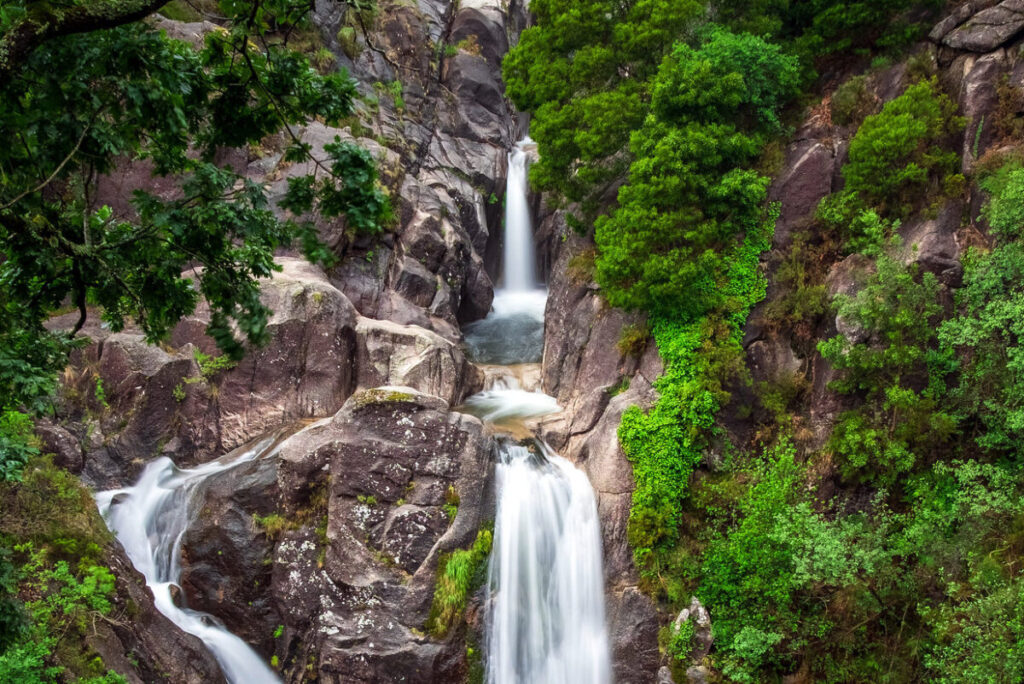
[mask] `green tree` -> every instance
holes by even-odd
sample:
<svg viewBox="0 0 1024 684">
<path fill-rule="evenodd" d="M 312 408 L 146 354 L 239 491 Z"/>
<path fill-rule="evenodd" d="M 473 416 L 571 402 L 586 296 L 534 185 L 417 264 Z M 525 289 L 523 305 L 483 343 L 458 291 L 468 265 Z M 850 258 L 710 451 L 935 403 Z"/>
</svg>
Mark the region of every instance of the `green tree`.
<svg viewBox="0 0 1024 684">
<path fill-rule="evenodd" d="M 299 242 L 310 259 L 327 262 L 331 257 L 307 219 L 314 211 L 326 218 L 344 216 L 351 230 L 374 233 L 391 212 L 368 153 L 345 141 L 326 146 L 326 157 L 314 160 L 318 175 L 291 179 L 281 204 L 293 217 L 282 220 L 274 212 L 264 188 L 216 161 L 224 148 L 243 147 L 314 117 L 336 123 L 351 112 L 355 83 L 342 72 L 323 76 L 287 44 L 293 27 L 304 22 L 313 3 L 294 0 L 223 1 L 220 9 L 229 20 L 224 29 L 211 32 L 199 51 L 135 20 L 165 3 L 136 0 L 73 1 L 65 3 L 8 2 L 0 11 L 0 127 L 11 141 L 0 150 L 0 390 L 4 410 L 40 410 L 54 389 L 54 371 L 61 367 L 91 304 L 116 331 L 132 320 L 152 342 L 162 338 L 181 317 L 191 313 L 202 296 L 212 306 L 209 333 L 228 355 L 238 359 L 245 343 L 265 342 L 268 311 L 260 301 L 257 279 L 272 274 L 274 250 Z M 131 216 L 116 216 L 95 200 L 96 179 L 123 160 L 143 160 L 177 188 L 169 200 L 138 190 Z M 46 331 L 43 324 L 50 312 L 69 302 L 81 313 L 71 335 Z M 310 147 L 294 139 L 284 158 L 293 162 L 312 159 Z"/>
<path fill-rule="evenodd" d="M 649 83 L 664 56 L 704 9 L 699 0 L 536 0 L 529 5 L 537 23 L 523 32 L 517 45 L 506 56 L 503 69 L 508 95 L 520 109 L 532 111 L 531 136 L 538 142 L 541 159 L 530 167 L 531 183 L 539 190 L 554 191 L 568 202 L 579 203 L 583 221 L 588 225 L 602 208 L 601 204 L 614 184 L 625 174 L 629 161 L 626 153 L 630 135 L 643 121 L 649 108 Z"/>
<path fill-rule="evenodd" d="M 861 396 L 864 401 L 862 406 L 842 413 L 829 444 L 831 449 L 842 457 L 847 475 L 857 474 L 884 484 L 894 482 L 897 476 L 911 470 L 919 458 L 948 438 L 955 428 L 954 418 L 940 407 L 945 388 L 944 379 L 951 367 L 951 358 L 937 351 L 935 321 L 943 310 L 938 300 L 939 284 L 932 273 L 918 274 L 916 268 L 906 268 L 885 255 L 877 260 L 877 271 L 854 297 L 836 296 L 839 318 L 858 332 L 854 338 L 841 334 L 819 344 L 819 352 L 842 374 L 828 386 L 839 393 Z"/>
<path fill-rule="evenodd" d="M 619 190 L 619 207 L 596 222 L 597 278 L 610 304 L 691 321 L 712 310 L 738 308 L 726 300 L 726 280 L 745 240 L 770 228 L 764 209 L 768 179 L 747 167 L 758 157 L 766 135 L 780 132 L 779 110 L 798 91 L 799 71 L 795 60 L 759 38 L 718 30 L 698 50 L 679 43 L 663 63 L 652 85 L 652 108 L 644 124 L 632 137 L 629 182 Z"/>
<path fill-rule="evenodd" d="M 982 181 L 980 185 L 992 195 L 983 211 L 998 242 L 991 252 L 972 248 L 964 260 L 965 269 L 963 286 L 956 294 L 959 314 L 943 324 L 939 334 L 942 343 L 961 357 L 959 381 L 953 392 L 961 419 L 973 427 L 976 444 L 993 453 L 1024 456 L 1024 343 L 1024 214 L 1021 210 L 1024 193 L 1024 171 L 1016 163 L 1007 165 Z"/>
</svg>

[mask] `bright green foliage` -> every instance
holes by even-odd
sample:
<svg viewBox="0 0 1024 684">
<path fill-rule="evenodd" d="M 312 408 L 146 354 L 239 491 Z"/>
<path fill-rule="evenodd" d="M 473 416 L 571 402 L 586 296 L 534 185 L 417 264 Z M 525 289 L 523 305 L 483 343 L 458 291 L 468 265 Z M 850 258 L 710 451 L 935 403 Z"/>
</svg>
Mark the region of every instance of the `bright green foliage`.
<svg viewBox="0 0 1024 684">
<path fill-rule="evenodd" d="M 16 480 L 20 478 L 22 468 L 30 457 L 38 453 L 35 442 L 32 419 L 29 415 L 13 409 L 5 409 L 0 414 L 0 482 Z"/>
<path fill-rule="evenodd" d="M 632 463 L 636 485 L 633 493 L 628 535 L 638 565 L 646 580 L 654 586 L 662 585 L 659 568 L 676 543 L 690 475 L 709 446 L 721 435 L 715 424 L 716 413 L 730 397 L 724 386 L 745 376 L 741 326 L 752 306 L 764 297 L 766 284 L 759 268 L 760 254 L 770 246 L 770 231 L 747 240 L 733 262 L 725 282 L 725 296 L 739 306 L 729 317 L 711 316 L 692 323 L 656 318 L 652 331 L 666 370 L 655 383 L 660 399 L 647 414 L 633 406 L 624 413 L 618 433 L 623 450 Z"/>
<path fill-rule="evenodd" d="M 199 368 L 201 376 L 207 380 L 211 379 L 220 373 L 224 372 L 233 368 L 237 365 L 237 361 L 228 356 L 214 356 L 208 355 L 196 349 L 193 354 Z"/>
<path fill-rule="evenodd" d="M 439 561 L 437 582 L 427 626 L 427 630 L 436 637 L 444 637 L 462 617 L 469 594 L 485 580 L 487 561 L 493 543 L 493 531 L 487 527 L 480 530 L 472 546 L 465 550 L 459 549 L 444 557 Z"/>
<path fill-rule="evenodd" d="M 264 188 L 216 162 L 220 150 L 253 144 L 282 128 L 316 117 L 335 123 L 350 114 L 355 84 L 345 75 L 320 76 L 304 57 L 289 50 L 275 30 L 302 22 L 310 4 L 293 0 L 222 3 L 222 12 L 233 21 L 227 30 L 210 32 L 201 51 L 169 38 L 140 22 L 123 25 L 130 7 L 147 5 L 137 0 L 72 3 L 43 27 L 33 13 L 19 14 L 20 2 L 5 4 L 0 27 L 8 29 L 4 39 L 24 32 L 32 49 L 14 54 L 0 66 L 0 129 L 17 135 L 17 143 L 0 148 L 0 394 L 13 406 L 36 409 L 53 390 L 53 370 L 64 365 L 68 336 L 46 332 L 41 322 L 68 299 L 85 316 L 87 304 L 98 305 L 113 330 L 121 329 L 130 318 L 152 340 L 158 340 L 204 296 L 211 306 L 209 333 L 231 358 L 240 357 L 244 342 L 266 342 L 268 309 L 260 302 L 257 279 L 272 274 L 274 251 L 298 241 L 310 258 L 323 261 L 331 257 L 301 214 L 344 215 L 353 230 L 372 233 L 389 214 L 388 200 L 377 186 L 372 160 L 366 152 L 340 142 L 326 148 L 328 159 L 318 159 L 319 179 L 292 178 L 282 205 L 296 213 L 296 220 L 280 221 L 274 214 Z M 132 216 L 116 216 L 106 207 L 95 208 L 95 180 L 124 158 L 145 160 L 181 192 L 173 200 L 138 191 Z M 84 16 L 96 19 L 72 35 L 50 34 L 52 27 Z M 290 162 L 309 160 L 310 147 L 295 142 L 284 156 Z M 186 266 L 199 265 L 194 280 L 181 275 Z"/>
<path fill-rule="evenodd" d="M 529 5 L 537 23 L 523 32 L 518 43 L 506 56 L 503 71 L 508 94 L 519 109 L 532 111 L 531 136 L 538 142 L 541 159 L 530 167 L 531 183 L 539 190 L 554 190 L 567 201 L 581 203 L 583 221 L 592 221 L 611 185 L 625 173 L 629 162 L 625 152 L 631 133 L 641 125 L 649 109 L 648 82 L 673 44 L 704 9 L 698 0 L 632 0 L 624 3 L 607 0 L 535 0 Z"/>
<path fill-rule="evenodd" d="M 760 242 L 765 230 L 771 230 L 764 209 L 768 179 L 747 168 L 759 155 L 765 133 L 779 131 L 779 107 L 795 93 L 799 78 L 795 61 L 759 39 L 716 30 L 699 50 L 680 43 L 665 60 L 653 85 L 652 113 L 632 138 L 630 148 L 635 159 L 630 168 L 629 183 L 619 190 L 619 207 L 596 223 L 596 241 L 599 249 L 596 274 L 607 300 L 615 306 L 643 309 L 655 315 L 687 321 L 696 320 L 711 311 L 742 309 L 742 301 L 730 301 L 727 295 L 731 264 L 748 248 L 747 241 Z"/>
<path fill-rule="evenodd" d="M 972 249 L 966 257 L 963 287 L 956 293 L 959 315 L 943 324 L 939 335 L 943 345 L 958 352 L 961 359 L 960 380 L 953 392 L 961 418 L 972 423 L 976 420 L 981 428 L 974 433 L 978 446 L 995 453 L 1024 457 L 1024 347 L 1024 231 L 1024 214 L 1021 209 L 1024 192 L 1024 170 L 1012 162 L 983 180 L 982 185 L 992 196 L 983 211 L 1000 243 L 989 252 Z"/>
<path fill-rule="evenodd" d="M 964 119 L 955 116 L 956 104 L 940 91 L 936 79 L 912 85 L 899 97 L 886 104 L 880 113 L 866 118 L 850 143 L 849 162 L 842 168 L 848 190 L 859 194 L 867 203 L 880 206 L 887 212 L 907 214 L 929 188 L 941 188 L 947 177 L 956 171 L 959 161 L 958 153 L 944 149 L 942 145 L 964 126 Z"/>
<path fill-rule="evenodd" d="M 1015 242 L 995 249 L 987 254 L 972 250 L 965 262 L 964 287 L 956 294 L 963 313 L 942 325 L 941 338 L 944 345 L 961 352 L 960 383 L 953 392 L 964 418 L 978 419 L 982 429 L 976 432 L 977 443 L 985 449 L 1022 456 L 1024 441 L 1024 289 L 1024 245 Z"/>
<path fill-rule="evenodd" d="M 804 482 L 807 473 L 796 463 L 793 445 L 785 441 L 767 453 L 764 462 L 755 462 L 747 473 L 754 481 L 738 505 L 739 524 L 711 542 L 705 554 L 699 595 L 714 616 L 713 627 L 724 673 L 735 682 L 764 682 L 766 673 L 793 671 L 809 639 L 827 639 L 835 620 L 826 608 L 830 595 L 840 589 L 863 595 L 866 577 L 886 564 L 890 552 L 874 542 L 877 533 L 856 516 L 831 523 L 813 509 Z M 870 615 L 879 609 L 876 601 L 865 595 L 866 606 L 858 609 Z"/>
<path fill-rule="evenodd" d="M 993 233 L 1004 241 L 1014 240 L 1024 237 L 1024 169 L 1018 163 L 1008 163 L 980 181 L 981 188 L 990 194 L 990 199 L 983 209 L 983 213 Z"/>
<path fill-rule="evenodd" d="M 830 388 L 843 394 L 855 394 L 864 398 L 863 406 L 841 414 L 829 447 L 842 457 L 846 475 L 858 474 L 881 483 L 892 483 L 899 474 L 910 471 L 917 460 L 948 438 L 954 428 L 953 417 L 939 408 L 944 388 L 943 378 L 951 361 L 934 350 L 936 338 L 935 319 L 941 312 L 938 296 L 938 283 L 931 273 L 919 274 L 884 256 L 877 260 L 877 272 L 854 297 L 836 296 L 839 318 L 862 330 L 863 342 L 840 335 L 819 344 L 819 352 L 843 375 L 830 384 Z"/>
<path fill-rule="evenodd" d="M 843 254 L 858 253 L 871 257 L 878 257 L 900 226 L 900 221 L 883 219 L 875 209 L 867 208 L 858 193 L 849 189 L 825 197 L 817 208 L 815 217 L 824 229 L 830 232 L 841 241 Z"/>
</svg>

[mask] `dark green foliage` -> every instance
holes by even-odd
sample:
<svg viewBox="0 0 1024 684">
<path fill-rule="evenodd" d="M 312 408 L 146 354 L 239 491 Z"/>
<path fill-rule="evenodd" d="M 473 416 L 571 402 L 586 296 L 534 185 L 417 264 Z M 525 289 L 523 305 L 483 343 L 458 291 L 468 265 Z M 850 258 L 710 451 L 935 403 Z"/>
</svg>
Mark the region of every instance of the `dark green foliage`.
<svg viewBox="0 0 1024 684">
<path fill-rule="evenodd" d="M 973 684 L 979 682 L 1007 682 L 1024 681 L 1024 655 L 1020 646 L 1024 643 L 1024 578 L 1018 576 L 1012 580 L 991 586 L 962 603 L 943 606 L 932 614 L 935 627 L 935 643 L 925 657 L 925 663 L 936 676 L 932 681 L 943 684 Z"/>
<path fill-rule="evenodd" d="M 623 3 L 606 0 L 536 0 L 529 5 L 537 24 L 524 31 L 505 59 L 503 70 L 508 94 L 519 109 L 532 111 L 531 136 L 538 142 L 541 159 L 530 167 L 530 179 L 536 189 L 556 191 L 564 200 L 581 203 L 582 220 L 587 224 L 600 212 L 602 197 L 616 180 L 624 175 L 630 160 L 624 153 L 632 132 L 642 124 L 649 110 L 649 80 L 656 72 L 662 58 L 702 12 L 702 4 L 696 0 L 641 0 Z"/>
<path fill-rule="evenodd" d="M 96 305 L 115 331 L 132 319 L 152 341 L 159 339 L 204 296 L 212 308 L 208 332 L 231 358 L 240 357 L 244 342 L 266 342 L 267 308 L 260 302 L 257 279 L 272 274 L 274 251 L 298 241 L 311 259 L 325 261 L 331 257 L 308 221 L 276 219 L 263 187 L 216 163 L 220 150 L 252 144 L 280 129 L 316 117 L 335 123 L 350 114 L 355 84 L 345 75 L 322 76 L 284 43 L 285 28 L 303 21 L 309 3 L 269 0 L 253 3 L 224 2 L 222 11 L 234 20 L 227 30 L 210 32 L 200 52 L 138 23 L 43 39 L 0 79 L 0 129 L 17 133 L 18 142 L 0 149 L 0 308 L 0 393 L 13 407 L 37 408 L 53 390 L 53 371 L 63 365 L 70 341 L 41 327 L 49 312 L 69 301 L 85 316 L 86 305 Z M 330 158 L 317 160 L 319 180 L 293 179 L 282 205 L 298 214 L 345 215 L 352 230 L 373 233 L 390 212 L 367 153 L 338 142 L 326 150 Z M 137 216 L 122 218 L 95 204 L 95 179 L 124 158 L 148 160 L 155 175 L 164 176 L 180 190 L 173 200 L 138 191 L 134 200 Z M 309 147 L 296 143 L 285 154 L 289 161 L 309 160 Z M 6 7 L 3 19 L 15 33 L 25 22 Z M 202 266 L 191 279 L 181 276 L 186 266 Z"/>
<path fill-rule="evenodd" d="M 858 253 L 871 257 L 878 257 L 900 226 L 900 221 L 883 219 L 875 209 L 866 207 L 858 193 L 850 190 L 846 190 L 826 197 L 822 200 L 816 211 L 815 218 L 823 228 L 839 240 L 844 254 Z"/>
<path fill-rule="evenodd" d="M 6 651 L 8 647 L 18 642 L 27 632 L 29 624 L 28 617 L 17 598 L 17 575 L 14 567 L 11 562 L 11 551 L 0 544 L 0 657 Z"/>
<path fill-rule="evenodd" d="M 829 388 L 844 394 L 853 394 L 864 399 L 862 407 L 842 413 L 829 446 L 841 458 L 845 473 L 850 476 L 858 475 L 883 484 L 893 483 L 900 474 L 911 471 L 916 461 L 944 442 L 954 430 L 954 419 L 940 408 L 944 389 L 944 375 L 950 368 L 951 360 L 936 351 L 936 319 L 941 313 L 938 297 L 938 283 L 931 273 L 917 274 L 916 269 L 907 269 L 886 256 L 877 260 L 877 272 L 854 297 L 836 296 L 839 317 L 861 331 L 862 342 L 840 335 L 819 344 L 821 355 L 843 374 Z"/>
<path fill-rule="evenodd" d="M 771 225 L 764 211 L 767 180 L 749 168 L 759 155 L 766 134 L 779 130 L 778 109 L 795 91 L 798 81 L 796 62 L 760 39 L 716 31 L 698 51 L 680 43 L 665 60 L 653 85 L 652 114 L 633 136 L 630 147 L 635 159 L 630 168 L 629 183 L 619 190 L 619 207 L 596 223 L 597 278 L 609 303 L 686 321 L 696 320 L 711 311 L 742 308 L 742 300 L 728 300 L 730 267 L 748 247 L 746 241 L 758 242 Z"/>
<path fill-rule="evenodd" d="M 849 162 L 842 168 L 848 191 L 857 193 L 867 204 L 879 206 L 886 212 L 905 215 L 920 203 L 921 196 L 929 190 L 940 191 L 949 176 L 955 173 L 959 163 L 959 154 L 943 147 L 964 125 L 964 119 L 955 116 L 956 106 L 939 88 L 935 79 L 912 85 L 899 97 L 885 105 L 880 113 L 866 118 L 850 143 Z"/>
<path fill-rule="evenodd" d="M 843 126 L 860 123 L 872 110 L 875 105 L 875 97 L 868 87 L 868 77 L 864 75 L 859 75 L 850 78 L 837 88 L 832 96 L 831 103 L 832 117 L 835 123 Z"/>
<path fill-rule="evenodd" d="M 901 12 L 910 8 L 938 8 L 942 3 L 937 0 L 918 2 L 911 0 L 861 0 L 852 2 L 840 0 L 715 0 L 710 4 L 717 12 L 717 19 L 737 29 L 773 37 L 789 45 L 792 50 L 811 60 L 823 55 L 855 49 L 862 50 L 875 46 L 884 48 L 907 45 L 926 31 L 925 24 L 911 24 L 899 18 Z"/>
</svg>

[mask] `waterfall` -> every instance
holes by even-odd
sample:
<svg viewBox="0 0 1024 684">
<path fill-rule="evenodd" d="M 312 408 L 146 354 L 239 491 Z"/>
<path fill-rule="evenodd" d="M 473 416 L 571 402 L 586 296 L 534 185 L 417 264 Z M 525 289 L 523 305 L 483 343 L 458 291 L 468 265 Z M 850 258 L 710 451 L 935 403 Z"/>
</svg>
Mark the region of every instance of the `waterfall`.
<svg viewBox="0 0 1024 684">
<path fill-rule="evenodd" d="M 604 587 L 600 524 L 594 493 L 586 475 L 539 440 L 532 438 L 533 450 L 506 438 L 501 447 L 496 480 L 497 512 L 492 555 L 490 559 L 486 616 L 486 677 L 488 684 L 608 684 L 612 679 L 604 603 Z M 527 136 L 510 154 L 506 199 L 504 288 L 496 292 L 493 310 L 486 319 L 466 326 L 466 347 L 473 361 L 490 364 L 535 364 L 541 359 L 546 291 L 537 287 L 534 250 L 526 183 L 526 148 L 534 143 Z M 519 436 L 530 435 L 529 424 L 523 420 L 560 411 L 556 399 L 540 392 L 523 390 L 511 367 L 484 391 L 468 399 L 463 407 L 499 429 Z"/>
<path fill-rule="evenodd" d="M 527 136 L 516 145 L 508 156 L 508 171 L 505 204 L 504 275 L 504 288 L 511 292 L 526 292 L 534 289 L 536 284 L 533 236 L 527 190 L 527 164 L 528 158 L 526 149 L 535 143 Z"/>
<path fill-rule="evenodd" d="M 600 528 L 595 498 L 589 481 L 583 473 L 540 442 L 538 455 L 519 445 L 505 445 L 497 471 L 498 500 L 494 547 L 490 563 L 489 586 L 494 595 L 489 617 L 487 684 L 564 684 L 568 682 L 603 684 L 611 681 L 607 631 L 605 623 Z"/>
<path fill-rule="evenodd" d="M 172 598 L 172 588 L 180 586 L 182 539 L 202 504 L 203 483 L 208 479 L 244 463 L 272 454 L 281 435 L 275 435 L 193 469 L 178 469 L 168 457 L 161 457 L 147 464 L 134 487 L 98 492 L 96 499 L 100 512 L 124 548 L 133 565 L 144 577 L 154 596 L 156 608 L 182 630 L 199 638 L 213 654 L 230 684 L 278 684 L 280 679 L 248 644 L 230 632 L 214 617 L 202 612 L 179 607 Z"/>
</svg>

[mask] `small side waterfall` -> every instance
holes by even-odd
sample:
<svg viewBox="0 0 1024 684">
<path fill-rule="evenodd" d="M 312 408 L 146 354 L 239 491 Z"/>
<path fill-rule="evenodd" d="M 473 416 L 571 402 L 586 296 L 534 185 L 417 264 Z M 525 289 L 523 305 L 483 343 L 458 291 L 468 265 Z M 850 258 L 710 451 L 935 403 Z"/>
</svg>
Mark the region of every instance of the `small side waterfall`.
<svg viewBox="0 0 1024 684">
<path fill-rule="evenodd" d="M 612 679 L 605 611 L 600 525 L 594 493 L 586 475 L 535 437 L 530 448 L 507 438 L 503 443 L 497 471 L 497 513 L 494 542 L 489 569 L 489 600 L 487 608 L 486 677 L 488 684 L 609 684 Z M 538 379 L 542 350 L 546 291 L 537 285 L 526 181 L 527 153 L 531 140 L 526 138 L 510 153 L 506 204 L 504 288 L 496 292 L 493 312 L 484 320 L 466 327 L 466 344 L 471 358 L 479 363 L 513 365 L 520 371 L 531 364 Z M 489 367 L 490 374 L 498 373 L 488 389 L 468 399 L 464 408 L 500 429 L 520 437 L 531 434 L 522 420 L 560 411 L 557 401 L 534 387 L 522 387 L 513 368 Z"/>
<path fill-rule="evenodd" d="M 518 143 L 508 156 L 508 171 L 505 207 L 504 264 L 504 288 L 509 291 L 520 292 L 536 289 L 535 263 L 533 239 L 527 190 L 527 164 L 528 158 L 526 148 L 535 144 L 527 137 Z"/>
<path fill-rule="evenodd" d="M 181 548 L 184 535 L 202 504 L 203 483 L 210 478 L 240 465 L 272 454 L 280 439 L 279 434 L 192 469 L 178 469 L 169 458 L 161 457 L 146 465 L 137 483 L 131 487 L 101 492 L 95 496 L 101 514 L 124 548 L 134 567 L 144 575 L 147 585 L 154 594 L 156 608 L 182 630 L 199 638 L 213 654 L 230 684 L 278 684 L 280 679 L 248 644 L 230 632 L 211 615 L 175 605 L 171 588 L 179 586 L 181 571 Z"/>
</svg>

